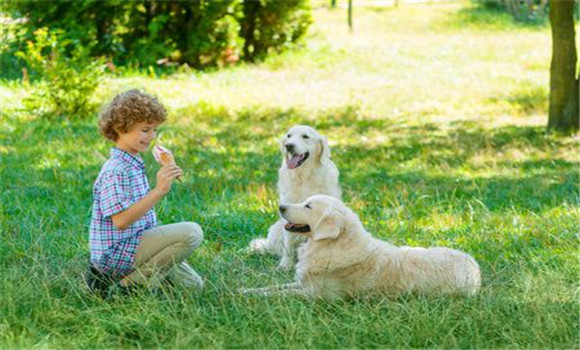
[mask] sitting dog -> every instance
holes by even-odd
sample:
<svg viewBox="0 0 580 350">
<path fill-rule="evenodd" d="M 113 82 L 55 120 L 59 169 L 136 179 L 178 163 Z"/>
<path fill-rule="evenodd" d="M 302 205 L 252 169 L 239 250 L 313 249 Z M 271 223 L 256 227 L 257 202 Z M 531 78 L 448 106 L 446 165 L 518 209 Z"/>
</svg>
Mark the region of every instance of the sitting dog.
<svg viewBox="0 0 580 350">
<path fill-rule="evenodd" d="M 426 295 L 438 295 L 457 294 L 469 296 L 475 295 L 480 287 L 480 270 L 476 261 L 469 255 L 460 251 L 442 247 L 427 248 L 399 247 L 374 238 L 365 230 L 358 217 L 338 199 L 323 195 L 315 195 L 298 204 L 282 204 L 279 209 L 283 218 L 287 220 L 286 230 L 300 236 L 309 237 L 308 241 L 299 248 L 296 269 L 296 282 L 278 286 L 243 290 L 244 293 L 268 295 L 275 293 L 290 292 L 299 293 L 310 297 L 337 298 L 378 293 L 395 297 L 408 293 L 416 293 Z"/>
<path fill-rule="evenodd" d="M 338 181 L 339 171 L 331 159 L 331 153 L 326 139 L 311 127 L 298 125 L 291 128 L 280 141 L 283 158 L 279 172 L 278 187 L 280 203 L 299 203 L 314 194 L 325 194 L 338 198 L 342 197 Z M 278 268 L 284 270 L 289 270 L 294 267 L 296 259 L 296 247 L 305 240 L 304 236 L 291 235 L 284 228 L 286 222 L 281 219 L 270 227 L 267 238 L 263 239 L 255 239 L 250 243 L 249 250 L 253 252 L 278 254 L 281 258 Z"/>
</svg>

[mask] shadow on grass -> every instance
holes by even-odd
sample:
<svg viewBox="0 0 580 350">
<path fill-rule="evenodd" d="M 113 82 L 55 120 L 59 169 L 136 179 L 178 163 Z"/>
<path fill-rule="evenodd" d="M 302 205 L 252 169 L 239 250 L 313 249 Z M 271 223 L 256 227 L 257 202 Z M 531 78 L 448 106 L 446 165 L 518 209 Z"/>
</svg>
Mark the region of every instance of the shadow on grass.
<svg viewBox="0 0 580 350">
<path fill-rule="evenodd" d="M 254 237 L 265 237 L 269 226 L 277 220 L 277 173 L 281 160 L 277 139 L 294 123 L 312 124 L 331 141 L 334 161 L 340 169 L 345 201 L 359 214 L 370 233 L 397 244 L 446 244 L 469 251 L 481 261 L 483 268 L 501 278 L 503 269 L 513 269 L 513 262 L 526 261 L 526 268 L 533 268 L 539 253 L 557 267 L 569 258 L 550 253 L 564 244 L 570 245 L 574 234 L 566 213 L 546 214 L 552 210 L 566 211 L 577 204 L 578 162 L 568 160 L 575 140 L 546 134 L 543 127 L 511 126 L 489 129 L 472 122 L 405 124 L 391 120 L 366 120 L 354 105 L 313 116 L 298 110 L 264 110 L 242 111 L 233 115 L 222 109 L 185 114 L 187 119 L 166 127 L 166 136 L 186 173 L 183 183 L 177 184 L 166 199 L 155 207 L 162 223 L 195 220 L 204 228 L 206 238 L 201 265 L 216 275 L 232 274 L 229 255 L 245 247 Z M 11 122 L 13 132 L 2 136 L 3 142 L 18 151 L 2 153 L 0 207 L 0 244 L 9 248 L 0 251 L 0 261 L 6 266 L 33 264 L 40 255 L 64 265 L 74 254 L 86 254 L 92 187 L 110 147 L 98 134 L 93 122 L 80 122 L 64 125 L 37 120 L 24 123 Z M 251 274 L 266 274 L 277 262 L 278 258 L 243 255 L 244 265 L 238 269 Z M 538 219 L 523 235 L 513 228 L 512 218 L 530 214 Z M 148 151 L 144 156 L 152 185 L 157 167 Z M 499 214 L 475 219 L 475 224 L 464 219 L 475 204 L 475 215 L 490 213 Z M 450 221 L 431 230 L 421 219 L 441 219 Z M 558 230 L 557 237 L 543 230 Z M 503 225 L 501 229 L 487 227 L 493 224 Z"/>
<path fill-rule="evenodd" d="M 495 129 L 485 129 L 472 122 L 454 122 L 446 125 L 428 124 L 407 125 L 390 120 L 368 119 L 361 116 L 356 106 L 345 106 L 313 117 L 299 110 L 261 109 L 239 111 L 233 115 L 225 109 L 215 108 L 189 109 L 184 119 L 166 127 L 166 136 L 186 173 L 181 190 L 169 198 L 185 204 L 178 206 L 160 207 L 161 214 L 171 220 L 187 219 L 193 213 L 210 227 L 216 227 L 215 234 L 247 234 L 264 236 L 275 215 L 277 171 L 281 163 L 278 144 L 279 137 L 294 123 L 312 124 L 333 143 L 333 159 L 339 168 L 346 201 L 362 201 L 364 210 L 371 218 L 386 207 L 403 201 L 411 208 L 416 202 L 414 217 L 429 216 L 432 208 L 451 208 L 461 212 L 471 202 L 478 201 L 491 211 L 515 210 L 539 212 L 567 203 L 571 205 L 577 202 L 578 163 L 561 158 L 562 150 L 570 146 L 570 139 L 546 134 L 543 127 L 507 126 Z M 6 217 L 16 218 L 31 211 L 33 215 L 42 216 L 41 211 L 77 211 L 70 214 L 85 217 L 90 214 L 90 199 L 93 182 L 108 154 L 109 144 L 102 141 L 93 122 L 78 122 L 63 126 L 38 120 L 19 123 L 11 121 L 13 129 L 10 135 L 2 136 L 16 150 L 2 155 L 2 202 L 18 204 L 3 206 L 2 211 Z M 149 152 L 144 155 L 152 184 L 157 169 Z"/>
<path fill-rule="evenodd" d="M 543 87 L 530 87 L 523 87 L 511 92 L 508 96 L 499 96 L 488 99 L 492 104 L 500 102 L 507 103 L 517 110 L 524 114 L 536 113 L 548 110 L 549 106 L 549 91 Z"/>
<path fill-rule="evenodd" d="M 12 131 L 0 134 L 0 247 L 0 265 L 4 279 L 0 289 L 9 310 L 22 311 L 8 313 L 9 334 L 20 334 L 24 328 L 38 331 L 24 335 L 31 347 L 46 341 L 44 334 L 55 334 L 55 347 L 90 347 L 100 338 L 102 347 L 155 347 L 169 339 L 177 339 L 171 347 L 321 347 L 477 347 L 501 347 L 533 346 L 568 348 L 577 343 L 578 303 L 572 300 L 577 277 L 575 221 L 563 214 L 539 215 L 554 208 L 564 213 L 577 202 L 578 162 L 569 160 L 578 147 L 572 138 L 546 135 L 542 127 L 506 126 L 490 130 L 473 123 L 405 125 L 391 120 L 366 120 L 355 107 L 345 107 L 312 117 L 298 110 L 255 110 L 231 115 L 225 110 L 187 114 L 187 119 L 166 127 L 167 140 L 187 171 L 184 179 L 157 208 L 163 223 L 193 218 L 203 226 L 207 239 L 189 260 L 206 280 L 206 288 L 199 294 L 158 301 L 144 296 L 113 301 L 114 309 L 88 295 L 79 277 L 86 267 L 92 184 L 110 148 L 100 137 L 93 122 L 62 124 L 34 121 L 24 122 L 8 121 Z M 238 253 L 255 236 L 265 236 L 269 225 L 275 221 L 277 169 L 281 160 L 276 140 L 293 123 L 311 124 L 331 140 L 333 157 L 341 172 L 341 180 L 348 204 L 355 204 L 369 231 L 378 236 L 383 207 L 400 203 L 414 211 L 408 221 L 402 214 L 400 231 L 381 237 L 399 245 L 409 238 L 420 244 L 444 243 L 471 252 L 482 266 L 483 291 L 473 299 L 384 298 L 333 302 L 304 300 L 296 298 L 253 298 L 236 295 L 238 287 L 258 287 L 292 280 L 292 273 L 272 272 L 279 259 Z M 468 224 L 456 222 L 462 215 L 450 215 L 448 227 L 440 225 L 431 232 L 414 219 L 430 215 L 430 210 L 460 212 L 476 200 L 498 215 Z M 68 343 L 57 335 L 72 333 L 68 324 L 87 325 L 73 331 L 94 335 L 68 338 L 89 340 Z M 518 231 L 511 220 L 530 211 L 531 225 Z M 145 157 L 152 182 L 156 166 L 148 152 Z M 197 332 L 183 323 L 211 332 Z M 105 317 L 102 322 L 92 317 L 97 313 Z M 210 342 L 223 337 L 225 343 Z"/>
<path fill-rule="evenodd" d="M 520 209 L 539 210 L 546 206 L 560 205 L 563 201 L 574 203 L 576 199 L 576 186 L 578 182 L 578 163 L 549 156 L 559 150 L 561 140 L 545 134 L 543 128 L 508 126 L 498 129 L 464 128 L 459 124 L 448 133 L 435 133 L 416 128 L 405 134 L 391 132 L 391 144 L 372 147 L 350 146 L 336 152 L 340 158 L 357 159 L 347 167 L 341 166 L 344 183 L 356 194 L 375 193 L 377 188 L 385 187 L 408 188 L 411 197 L 430 196 L 443 198 L 468 199 L 478 198 L 491 210 L 501 210 L 507 207 Z M 476 157 L 483 157 L 482 161 L 474 162 Z M 539 150 L 542 155 L 529 155 Z"/>
<path fill-rule="evenodd" d="M 497 2 L 485 1 L 479 1 L 463 8 L 446 20 L 446 26 L 453 28 L 477 28 L 483 30 L 494 31 L 504 31 L 509 29 L 524 28 L 543 30 L 549 25 L 547 13 L 543 16 L 535 16 L 538 18 L 532 18 L 525 20 L 516 20 L 502 5 Z"/>
</svg>

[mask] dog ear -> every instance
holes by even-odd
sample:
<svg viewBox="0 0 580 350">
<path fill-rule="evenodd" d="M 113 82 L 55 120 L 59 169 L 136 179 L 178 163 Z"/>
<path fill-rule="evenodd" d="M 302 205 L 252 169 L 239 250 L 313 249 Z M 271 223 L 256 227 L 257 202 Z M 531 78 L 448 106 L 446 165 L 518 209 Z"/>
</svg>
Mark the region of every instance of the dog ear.
<svg viewBox="0 0 580 350">
<path fill-rule="evenodd" d="M 330 148 L 327 141 L 327 138 L 323 136 L 320 136 L 319 144 L 320 150 L 320 159 L 321 163 L 323 163 L 331 158 L 331 153 Z"/>
<path fill-rule="evenodd" d="M 340 232 L 343 221 L 343 218 L 341 213 L 335 209 L 329 207 L 324 213 L 321 218 L 315 226 L 314 231 L 312 238 L 315 240 L 329 239 L 333 239 L 337 238 Z"/>
</svg>

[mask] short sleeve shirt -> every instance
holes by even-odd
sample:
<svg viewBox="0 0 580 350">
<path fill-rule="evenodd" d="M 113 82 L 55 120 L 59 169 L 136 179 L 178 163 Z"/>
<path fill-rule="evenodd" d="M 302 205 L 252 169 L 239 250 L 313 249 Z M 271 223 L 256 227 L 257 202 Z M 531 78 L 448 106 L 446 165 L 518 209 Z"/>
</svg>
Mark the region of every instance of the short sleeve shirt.
<svg viewBox="0 0 580 350">
<path fill-rule="evenodd" d="M 138 156 L 133 155 L 118 148 L 112 148 L 110 157 L 101 169 L 93 188 L 93 205 L 90 226 L 90 242 L 91 262 L 101 269 L 105 273 L 115 276 L 124 276 L 130 273 L 134 268 L 134 262 L 136 250 L 144 231 L 157 226 L 157 218 L 153 208 L 129 227 L 121 231 L 113 225 L 112 216 L 125 210 L 146 196 L 150 189 L 146 174 L 143 160 Z"/>
</svg>

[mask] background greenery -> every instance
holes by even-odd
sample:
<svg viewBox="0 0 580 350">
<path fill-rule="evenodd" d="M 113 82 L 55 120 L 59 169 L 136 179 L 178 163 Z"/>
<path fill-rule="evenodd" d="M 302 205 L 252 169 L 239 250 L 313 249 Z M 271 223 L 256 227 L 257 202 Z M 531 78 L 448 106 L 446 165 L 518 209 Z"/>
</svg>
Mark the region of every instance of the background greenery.
<svg viewBox="0 0 580 350">
<path fill-rule="evenodd" d="M 45 27 L 63 32 L 63 39 L 75 41 L 84 46 L 89 46 L 92 56 L 105 56 L 116 65 L 130 65 L 140 67 L 156 66 L 161 62 L 172 64 L 185 64 L 195 68 L 220 67 L 240 60 L 255 61 L 275 52 L 281 52 L 296 43 L 304 36 L 311 21 L 309 0 L 292 0 L 276 1 L 272 0 L 168 1 L 81 0 L 67 1 L 13 0 L 0 3 L 0 10 L 13 19 L 20 22 L 18 33 L 11 48 L 22 46 L 34 37 L 34 33 L 38 28 Z M 16 67 L 19 62 L 11 61 L 6 58 L 7 62 Z"/>
<path fill-rule="evenodd" d="M 79 279 L 88 259 L 88 228 L 92 184 L 111 146 L 98 135 L 95 114 L 74 118 L 41 119 L 21 105 L 30 90 L 16 81 L 1 81 L 0 168 L 0 348 L 534 348 L 578 348 L 578 139 L 545 132 L 549 73 L 550 31 L 546 25 L 519 24 L 507 15 L 459 3 L 356 9 L 354 33 L 349 34 L 343 11 L 320 8 L 313 12 L 314 22 L 305 48 L 272 57 L 257 65 L 242 64 L 223 71 L 168 74 L 134 71 L 107 75 L 94 94 L 93 103 L 104 104 L 119 92 L 136 86 L 158 95 L 171 111 L 168 122 L 161 128 L 160 142 L 172 149 L 187 174 L 157 208 L 162 223 L 194 219 L 204 227 L 207 239 L 189 260 L 206 279 L 207 287 L 200 293 L 176 290 L 163 297 L 147 295 L 103 301 L 90 296 Z M 379 298 L 330 302 L 292 297 L 266 298 L 240 296 L 236 289 L 290 281 L 293 274 L 276 272 L 276 257 L 251 256 L 241 251 L 253 237 L 264 236 L 277 216 L 276 174 L 280 161 L 277 140 L 294 123 L 310 124 L 328 137 L 341 178 L 345 201 L 357 212 L 371 234 L 398 245 L 443 245 L 467 251 L 480 262 L 483 276 L 482 292 L 474 299 L 409 297 L 393 300 Z M 152 181 L 156 166 L 150 154 L 144 155 Z"/>
</svg>

